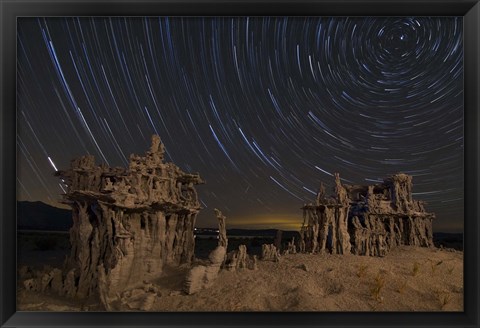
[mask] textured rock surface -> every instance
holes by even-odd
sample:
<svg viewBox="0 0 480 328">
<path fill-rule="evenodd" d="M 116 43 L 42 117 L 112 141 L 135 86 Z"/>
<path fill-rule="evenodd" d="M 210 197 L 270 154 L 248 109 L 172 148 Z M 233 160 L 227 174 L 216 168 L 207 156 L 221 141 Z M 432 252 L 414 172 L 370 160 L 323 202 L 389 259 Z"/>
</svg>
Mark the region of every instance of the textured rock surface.
<svg viewBox="0 0 480 328">
<path fill-rule="evenodd" d="M 121 305 L 120 309 L 125 310 L 134 310 L 149 311 L 153 306 L 157 297 L 157 289 L 150 284 L 146 284 L 143 288 L 137 288 L 123 292 L 120 299 Z"/>
<path fill-rule="evenodd" d="M 69 297 L 73 297 L 75 296 L 77 292 L 77 288 L 75 280 L 75 269 L 70 269 L 72 270 L 68 271 L 63 283 L 63 294 L 68 296 Z"/>
<path fill-rule="evenodd" d="M 23 284 L 25 289 L 28 291 L 38 291 L 38 289 L 37 280 L 33 278 L 29 278 L 29 279 L 24 280 Z"/>
<path fill-rule="evenodd" d="M 73 276 L 74 275 L 67 275 L 66 279 L 63 278 L 63 275 L 61 270 L 57 268 L 53 268 L 46 266 L 42 269 L 38 269 L 34 270 L 30 267 L 24 266 L 19 271 L 19 280 L 23 285 L 25 289 L 29 291 L 44 292 L 48 290 L 51 290 L 62 296 L 66 293 L 64 288 L 68 288 L 70 282 Z M 67 294 L 75 294 L 75 289 L 70 289 Z"/>
<path fill-rule="evenodd" d="M 299 252 L 304 253 L 306 248 L 306 245 L 305 241 L 307 229 L 306 230 L 305 221 L 302 225 L 302 226 L 299 233 L 300 234 L 299 247 Z"/>
<path fill-rule="evenodd" d="M 226 218 L 222 213 L 221 211 L 215 208 L 214 210 L 218 221 L 219 232 L 218 236 L 219 242 L 218 240 L 218 245 L 227 248 L 228 242 L 226 231 Z"/>
<path fill-rule="evenodd" d="M 350 217 L 349 231 L 352 237 L 352 254 L 383 256 L 393 247 L 401 245 L 411 245 L 425 247 L 433 246 L 433 238 L 432 221 L 436 215 L 426 212 L 423 202 L 412 199 L 412 177 L 401 173 L 385 179 L 383 183 L 371 186 L 345 186 L 352 198 L 352 207 Z"/>
<path fill-rule="evenodd" d="M 204 288 L 209 288 L 213 284 L 217 277 L 226 254 L 226 248 L 222 246 L 217 246 L 209 255 L 209 261 L 208 265 L 202 265 L 194 266 L 188 273 L 185 280 L 184 285 L 184 292 L 190 295 L 195 293 Z"/>
<path fill-rule="evenodd" d="M 63 290 L 67 295 L 82 298 L 87 297 L 102 289 L 101 298 L 108 302 L 118 299 L 122 292 L 135 288 L 145 280 L 150 281 L 160 277 L 164 263 L 175 265 L 191 262 L 194 254 L 194 227 L 197 214 L 201 208 L 194 185 L 204 183 L 198 174 L 189 174 L 182 171 L 174 163 L 164 163 L 164 147 L 158 136 L 153 135 L 151 149 L 143 156 L 131 155 L 128 168 L 111 168 L 104 165 L 96 166 L 94 156 L 86 156 L 73 160 L 69 170 L 56 172 L 68 188 L 63 201 L 72 207 L 74 224 L 70 231 L 71 253 L 65 264 Z"/>
<path fill-rule="evenodd" d="M 51 290 L 60 295 L 63 295 L 63 282 L 62 271 L 59 269 L 55 268 L 50 273 L 52 277 L 51 284 Z"/>
<path fill-rule="evenodd" d="M 254 270 L 258 270 L 257 255 L 253 255 L 252 260 L 249 265 L 249 269 Z"/>
<path fill-rule="evenodd" d="M 343 185 L 337 172 L 335 178 L 334 196 L 326 197 L 324 188 L 322 183 L 314 204 L 310 203 L 303 206 L 304 222 L 300 231 L 299 248 L 301 252 L 330 252 L 336 254 L 352 253 L 360 255 L 383 256 L 393 247 L 400 245 L 413 245 L 426 247 L 433 246 L 433 240 L 432 221 L 435 217 L 433 213 L 426 212 L 423 203 L 412 199 L 412 177 L 402 173 L 394 175 L 386 179 L 380 184 L 367 186 L 363 185 Z"/>
<path fill-rule="evenodd" d="M 287 249 L 283 252 L 286 254 L 296 254 L 297 250 L 297 248 L 295 242 L 295 237 L 292 237 L 292 239 L 287 245 Z"/>
<path fill-rule="evenodd" d="M 204 282 L 205 276 L 206 266 L 198 265 L 200 266 L 194 266 L 189 272 L 186 277 L 184 285 L 184 289 L 185 293 L 190 294 L 188 295 L 193 294 L 201 290 L 205 285 L 205 280 Z"/>
<path fill-rule="evenodd" d="M 267 261 L 271 261 L 278 262 L 280 259 L 280 253 L 278 249 L 276 248 L 274 244 L 262 244 L 262 254 L 261 259 Z"/>
<path fill-rule="evenodd" d="M 224 266 L 226 270 L 234 271 L 238 269 L 243 269 L 245 268 L 254 269 L 256 260 L 249 257 L 247 253 L 247 247 L 244 245 L 239 245 L 238 250 L 234 250 L 228 253 Z"/>
<path fill-rule="evenodd" d="M 273 243 L 276 248 L 280 251 L 281 251 L 282 243 L 282 237 L 283 231 L 281 230 L 277 230 L 276 233 L 275 240 L 274 238 L 274 243 Z"/>
</svg>

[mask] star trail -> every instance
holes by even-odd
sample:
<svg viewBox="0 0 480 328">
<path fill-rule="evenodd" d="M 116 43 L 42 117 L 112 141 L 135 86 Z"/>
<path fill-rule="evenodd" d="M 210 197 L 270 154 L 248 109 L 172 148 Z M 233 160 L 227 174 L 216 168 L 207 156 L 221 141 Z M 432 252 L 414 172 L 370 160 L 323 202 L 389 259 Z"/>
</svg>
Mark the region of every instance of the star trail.
<svg viewBox="0 0 480 328">
<path fill-rule="evenodd" d="M 463 69 L 462 18 L 450 17 L 142 17 L 62 18 L 18 18 L 17 64 L 17 199 L 22 200 L 40 200 L 57 206 L 64 191 L 61 182 L 52 174 L 58 169 L 67 168 L 72 158 L 87 154 L 111 166 L 127 166 L 130 153 L 142 154 L 149 148 L 151 134 L 159 134 L 166 148 L 166 158 L 187 172 L 200 173 L 207 183 L 197 188 L 203 208 L 196 221 L 199 227 L 216 226 L 213 208 L 219 208 L 227 217 L 229 227 L 298 229 L 302 221 L 301 205 L 313 199 L 321 181 L 330 193 L 333 187 L 333 173 L 339 172 L 344 183 L 374 184 L 391 174 L 402 172 L 413 176 L 413 197 L 427 202 L 426 210 L 435 212 L 434 231 L 461 231 L 463 227 Z"/>
</svg>

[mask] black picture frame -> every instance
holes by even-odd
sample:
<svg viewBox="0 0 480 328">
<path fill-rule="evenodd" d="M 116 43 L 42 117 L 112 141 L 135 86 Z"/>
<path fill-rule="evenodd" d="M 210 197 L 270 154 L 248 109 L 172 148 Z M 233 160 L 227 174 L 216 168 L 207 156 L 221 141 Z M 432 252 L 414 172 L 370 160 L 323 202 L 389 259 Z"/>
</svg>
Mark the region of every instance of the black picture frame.
<svg viewBox="0 0 480 328">
<path fill-rule="evenodd" d="M 479 163 L 480 117 L 479 112 L 480 4 L 473 0 L 422 0 L 416 1 L 346 0 L 302 0 L 298 1 L 290 0 L 163 0 L 63 1 L 46 0 L 30 1 L 0 0 L 1 66 L 0 96 L 1 100 L 0 123 L 1 142 L 0 179 L 0 231 L 1 235 L 0 256 L 0 327 L 92 327 L 125 327 L 160 326 L 164 327 L 191 326 L 226 326 L 230 327 L 253 326 L 303 326 L 342 327 L 348 326 L 363 327 L 381 326 L 442 327 L 479 327 L 479 249 Z M 55 16 L 179 16 L 404 16 L 464 16 L 464 50 L 465 108 L 464 112 L 465 162 L 464 288 L 464 312 L 453 313 L 427 313 L 319 312 L 293 313 L 286 312 L 224 313 L 218 312 L 196 313 L 123 313 L 85 312 L 81 313 L 61 312 L 16 312 L 16 63 L 16 17 Z"/>
</svg>

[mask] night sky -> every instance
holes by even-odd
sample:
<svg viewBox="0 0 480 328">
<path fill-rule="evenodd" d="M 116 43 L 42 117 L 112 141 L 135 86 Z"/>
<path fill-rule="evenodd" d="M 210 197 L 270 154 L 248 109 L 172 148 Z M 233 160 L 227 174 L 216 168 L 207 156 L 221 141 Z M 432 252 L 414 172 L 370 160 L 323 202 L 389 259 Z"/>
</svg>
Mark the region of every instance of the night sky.
<svg viewBox="0 0 480 328">
<path fill-rule="evenodd" d="M 300 17 L 140 18 L 18 18 L 18 95 L 17 194 L 19 200 L 43 201 L 57 206 L 63 192 L 53 171 L 68 168 L 72 158 L 87 154 L 94 155 L 98 164 L 105 162 L 111 166 L 127 166 L 130 153 L 142 154 L 149 149 L 151 134 L 159 134 L 166 147 L 168 159 L 187 172 L 199 172 L 207 183 L 197 187 L 203 208 L 197 220 L 198 227 L 216 226 L 214 206 L 227 215 L 227 227 L 299 229 L 302 221 L 301 205 L 313 200 L 322 181 L 330 194 L 334 185 L 333 173 L 338 172 L 345 183 L 374 184 L 391 174 L 402 172 L 413 175 L 414 198 L 427 201 L 426 209 L 436 213 L 434 231 L 461 231 L 463 226 L 463 68 L 462 19 L 453 17 L 309 18 Z"/>
</svg>

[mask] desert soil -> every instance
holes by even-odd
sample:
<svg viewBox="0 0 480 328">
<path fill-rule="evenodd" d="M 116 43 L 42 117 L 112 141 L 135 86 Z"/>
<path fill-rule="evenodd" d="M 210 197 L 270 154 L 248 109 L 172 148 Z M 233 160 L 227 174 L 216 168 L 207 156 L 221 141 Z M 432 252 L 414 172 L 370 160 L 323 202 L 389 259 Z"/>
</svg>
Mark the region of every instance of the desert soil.
<svg viewBox="0 0 480 328">
<path fill-rule="evenodd" d="M 463 311 L 463 252 L 436 248 L 423 248 L 403 246 L 393 249 L 384 258 L 349 255 L 290 254 L 282 256 L 280 262 L 258 261 L 258 270 L 221 271 L 213 286 L 192 295 L 187 295 L 182 292 L 182 284 L 188 268 L 184 266 L 179 268 L 165 268 L 165 276 L 160 280 L 154 282 L 159 290 L 160 297 L 156 299 L 152 311 L 362 311 Z M 102 310 L 96 300 L 77 301 L 48 294 L 28 292 L 19 284 L 17 302 L 17 309 L 23 311 L 95 311 Z"/>
</svg>

